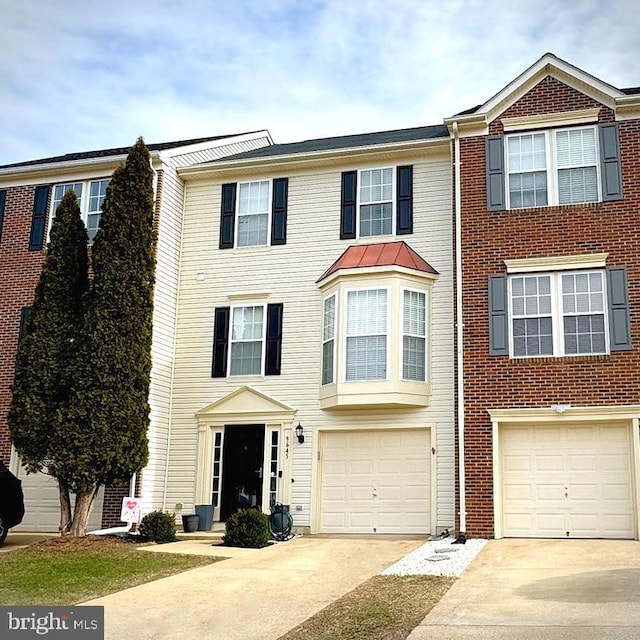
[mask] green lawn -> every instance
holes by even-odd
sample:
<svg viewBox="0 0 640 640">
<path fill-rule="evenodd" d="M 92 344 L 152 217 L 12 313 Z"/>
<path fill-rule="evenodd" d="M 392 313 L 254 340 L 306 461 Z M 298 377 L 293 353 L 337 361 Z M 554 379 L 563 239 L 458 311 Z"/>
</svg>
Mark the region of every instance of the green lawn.
<svg viewBox="0 0 640 640">
<path fill-rule="evenodd" d="M 81 539 L 57 538 L 32 545 L 26 548 L 0 554 L 0 605 L 71 605 L 203 565 L 222 560 L 216 557 L 142 552 L 137 549 L 140 545 L 111 538 L 90 536 Z"/>
</svg>

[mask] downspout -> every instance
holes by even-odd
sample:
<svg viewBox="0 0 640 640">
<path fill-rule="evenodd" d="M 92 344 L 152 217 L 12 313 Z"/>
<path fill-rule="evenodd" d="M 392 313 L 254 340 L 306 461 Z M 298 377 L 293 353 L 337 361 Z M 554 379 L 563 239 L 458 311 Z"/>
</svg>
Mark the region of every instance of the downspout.
<svg viewBox="0 0 640 640">
<path fill-rule="evenodd" d="M 458 124 L 455 120 L 452 124 L 452 130 L 454 138 L 454 175 L 455 249 L 456 291 L 456 326 L 457 402 L 458 446 L 459 504 L 460 534 L 466 534 L 466 487 L 465 464 L 464 428 L 465 411 L 464 396 L 464 370 L 463 347 L 464 330 L 463 317 L 462 251 L 461 189 L 460 178 L 461 169 L 460 146 Z"/>
</svg>

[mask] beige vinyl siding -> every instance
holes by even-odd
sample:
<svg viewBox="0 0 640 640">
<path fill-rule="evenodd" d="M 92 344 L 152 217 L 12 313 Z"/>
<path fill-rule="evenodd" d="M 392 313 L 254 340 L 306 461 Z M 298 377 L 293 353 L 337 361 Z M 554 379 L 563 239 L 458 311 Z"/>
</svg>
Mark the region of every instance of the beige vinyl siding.
<svg viewBox="0 0 640 640">
<path fill-rule="evenodd" d="M 142 487 L 143 509 L 148 510 L 159 507 L 163 502 L 164 487 L 169 439 L 171 380 L 173 366 L 175 329 L 184 196 L 184 183 L 177 173 L 177 168 L 214 160 L 221 157 L 264 146 L 268 143 L 267 138 L 262 136 L 229 144 L 222 144 L 192 152 L 165 156 L 161 154 L 161 165 L 162 175 L 158 224 L 156 281 L 154 293 L 154 304 L 152 354 L 152 366 L 150 392 L 149 462 L 143 473 Z"/>
<path fill-rule="evenodd" d="M 392 162 L 382 157 L 359 162 L 337 161 L 334 167 L 283 173 L 247 173 L 214 181 L 189 181 L 187 188 L 181 270 L 168 484 L 165 508 L 174 509 L 181 502 L 186 510 L 193 507 L 196 467 L 196 412 L 246 384 L 297 410 L 295 421 L 305 425 L 305 444 L 292 443 L 291 509 L 296 525 L 310 526 L 312 502 L 317 501 L 314 443 L 318 429 L 345 428 L 430 427 L 435 433 L 433 464 L 437 464 L 437 494 L 436 527 L 454 526 L 454 434 L 452 213 L 449 145 L 440 151 L 395 157 Z M 344 412 L 319 410 L 321 351 L 322 294 L 315 282 L 350 244 L 377 242 L 380 238 L 364 238 L 359 241 L 339 240 L 341 171 L 371 166 L 395 166 L 403 164 L 414 164 L 414 234 L 383 238 L 387 241 L 404 240 L 441 274 L 433 285 L 431 303 L 430 367 L 432 395 L 429 407 L 417 409 L 376 409 Z M 230 305 L 229 294 L 268 294 L 267 303 L 284 303 L 282 363 L 282 375 L 261 378 L 211 379 L 214 307 Z M 282 246 L 218 250 L 221 184 L 235 180 L 289 177 L 287 244 Z"/>
</svg>

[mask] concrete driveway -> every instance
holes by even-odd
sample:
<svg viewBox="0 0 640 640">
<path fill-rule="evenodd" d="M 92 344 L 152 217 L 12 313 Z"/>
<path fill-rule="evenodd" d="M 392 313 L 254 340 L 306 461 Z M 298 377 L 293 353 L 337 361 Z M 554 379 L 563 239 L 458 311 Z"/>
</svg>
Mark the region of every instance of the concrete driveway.
<svg viewBox="0 0 640 640">
<path fill-rule="evenodd" d="M 421 540 L 328 538 L 303 537 L 259 550 L 212 547 L 210 541 L 190 541 L 157 546 L 153 550 L 233 556 L 220 562 L 149 583 L 84 603 L 105 606 L 105 640 L 122 640 L 128 638 L 139 640 L 176 640 L 200 638 L 207 640 L 274 640 L 420 545 Z"/>
<path fill-rule="evenodd" d="M 637 640 L 640 636 L 640 541 L 562 540 L 499 540 L 489 542 L 473 563 L 417 628 L 410 635 L 408 640 L 485 640 Z"/>
</svg>

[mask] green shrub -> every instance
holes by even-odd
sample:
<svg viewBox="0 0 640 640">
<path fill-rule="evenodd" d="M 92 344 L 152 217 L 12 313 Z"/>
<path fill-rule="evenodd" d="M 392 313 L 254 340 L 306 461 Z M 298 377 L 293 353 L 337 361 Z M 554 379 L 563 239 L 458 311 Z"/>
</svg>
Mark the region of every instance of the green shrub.
<svg viewBox="0 0 640 640">
<path fill-rule="evenodd" d="M 143 539 L 155 542 L 159 544 L 176 541 L 176 527 L 174 514 L 157 510 L 144 516 L 140 525 L 140 534 Z"/>
<path fill-rule="evenodd" d="M 260 548 L 266 546 L 270 539 L 270 535 L 268 527 L 268 516 L 257 509 L 240 509 L 226 520 L 225 529 L 224 543 L 229 546 L 249 548 Z"/>
</svg>

